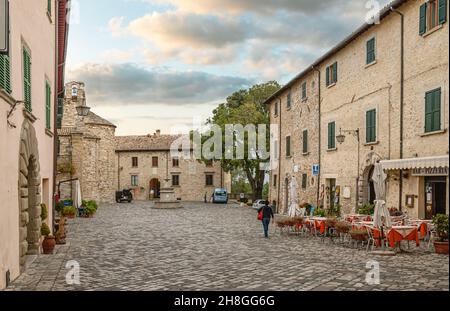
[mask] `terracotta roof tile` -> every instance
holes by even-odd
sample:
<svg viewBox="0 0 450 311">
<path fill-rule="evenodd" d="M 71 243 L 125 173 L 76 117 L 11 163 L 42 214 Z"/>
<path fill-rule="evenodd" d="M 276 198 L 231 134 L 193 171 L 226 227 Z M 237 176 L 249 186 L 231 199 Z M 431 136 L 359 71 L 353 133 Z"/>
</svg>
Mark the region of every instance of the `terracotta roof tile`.
<svg viewBox="0 0 450 311">
<path fill-rule="evenodd" d="M 85 119 L 85 124 L 96 124 L 109 126 L 114 127 L 116 127 L 116 125 L 101 117 L 91 111 L 88 114 Z"/>
</svg>

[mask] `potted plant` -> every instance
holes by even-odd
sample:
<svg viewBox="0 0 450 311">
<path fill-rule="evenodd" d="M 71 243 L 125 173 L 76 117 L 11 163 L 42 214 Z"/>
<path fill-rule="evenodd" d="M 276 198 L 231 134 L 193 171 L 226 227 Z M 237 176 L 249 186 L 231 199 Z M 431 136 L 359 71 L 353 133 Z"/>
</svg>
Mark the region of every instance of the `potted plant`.
<svg viewBox="0 0 450 311">
<path fill-rule="evenodd" d="M 62 215 L 64 216 L 71 219 L 75 218 L 76 213 L 76 209 L 72 206 L 66 206 L 63 208 Z"/>
<path fill-rule="evenodd" d="M 44 239 L 42 243 L 43 253 L 46 254 L 53 254 L 53 251 L 56 244 L 55 237 L 51 236 L 51 231 L 49 227 L 46 222 L 46 220 L 48 217 L 48 210 L 46 204 L 43 203 L 39 206 L 41 206 L 41 218 L 42 222 L 41 227 L 41 236 L 44 236 Z"/>
<path fill-rule="evenodd" d="M 339 234 L 348 234 L 351 229 L 351 225 L 345 222 L 336 222 L 335 226 L 336 230 Z"/>
<path fill-rule="evenodd" d="M 87 205 L 85 209 L 85 213 L 87 218 L 92 218 L 96 212 L 96 210 L 93 206 Z"/>
<path fill-rule="evenodd" d="M 66 222 L 65 217 L 61 217 L 57 225 L 56 234 L 55 232 L 56 244 L 58 245 L 62 245 L 66 244 L 66 235 L 65 224 Z"/>
<path fill-rule="evenodd" d="M 449 254 L 449 219 L 448 215 L 441 214 L 437 214 L 433 219 L 433 222 L 437 236 L 437 241 L 434 241 L 435 252 L 439 254 Z"/>
</svg>

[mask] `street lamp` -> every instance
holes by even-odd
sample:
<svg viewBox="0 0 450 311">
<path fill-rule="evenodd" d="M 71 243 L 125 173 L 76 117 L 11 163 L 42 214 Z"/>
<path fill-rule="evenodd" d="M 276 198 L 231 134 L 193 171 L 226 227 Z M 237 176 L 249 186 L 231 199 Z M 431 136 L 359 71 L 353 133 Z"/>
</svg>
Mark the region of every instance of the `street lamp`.
<svg viewBox="0 0 450 311">
<path fill-rule="evenodd" d="M 359 197 L 359 183 L 360 177 L 359 179 L 360 158 L 360 130 L 359 128 L 355 130 L 344 130 L 340 129 L 339 135 L 336 136 L 336 140 L 337 140 L 339 144 L 343 144 L 345 141 L 346 136 L 343 134 L 350 134 L 356 137 L 358 143 L 357 162 L 357 168 L 356 189 L 356 195 L 355 212 L 357 212 Z"/>
</svg>

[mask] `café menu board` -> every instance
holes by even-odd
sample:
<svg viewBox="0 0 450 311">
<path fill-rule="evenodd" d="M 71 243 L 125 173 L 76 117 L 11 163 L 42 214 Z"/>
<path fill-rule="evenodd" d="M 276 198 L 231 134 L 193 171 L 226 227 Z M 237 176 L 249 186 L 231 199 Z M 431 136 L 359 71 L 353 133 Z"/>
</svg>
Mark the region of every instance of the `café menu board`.
<svg viewBox="0 0 450 311">
<path fill-rule="evenodd" d="M 4 54 L 8 53 L 9 41 L 9 25 L 8 14 L 9 16 L 8 7 L 8 0 L 0 0 L 0 54 Z"/>
</svg>

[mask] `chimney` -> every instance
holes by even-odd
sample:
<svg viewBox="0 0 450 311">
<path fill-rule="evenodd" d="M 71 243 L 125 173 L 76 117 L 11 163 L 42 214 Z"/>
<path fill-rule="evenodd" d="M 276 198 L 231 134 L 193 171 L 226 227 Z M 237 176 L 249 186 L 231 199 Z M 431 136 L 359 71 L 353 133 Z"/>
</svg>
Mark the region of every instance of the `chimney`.
<svg viewBox="0 0 450 311">
<path fill-rule="evenodd" d="M 159 130 L 156 130 L 156 134 L 155 135 L 159 137 L 161 134 L 161 130 L 157 129 Z"/>
</svg>

